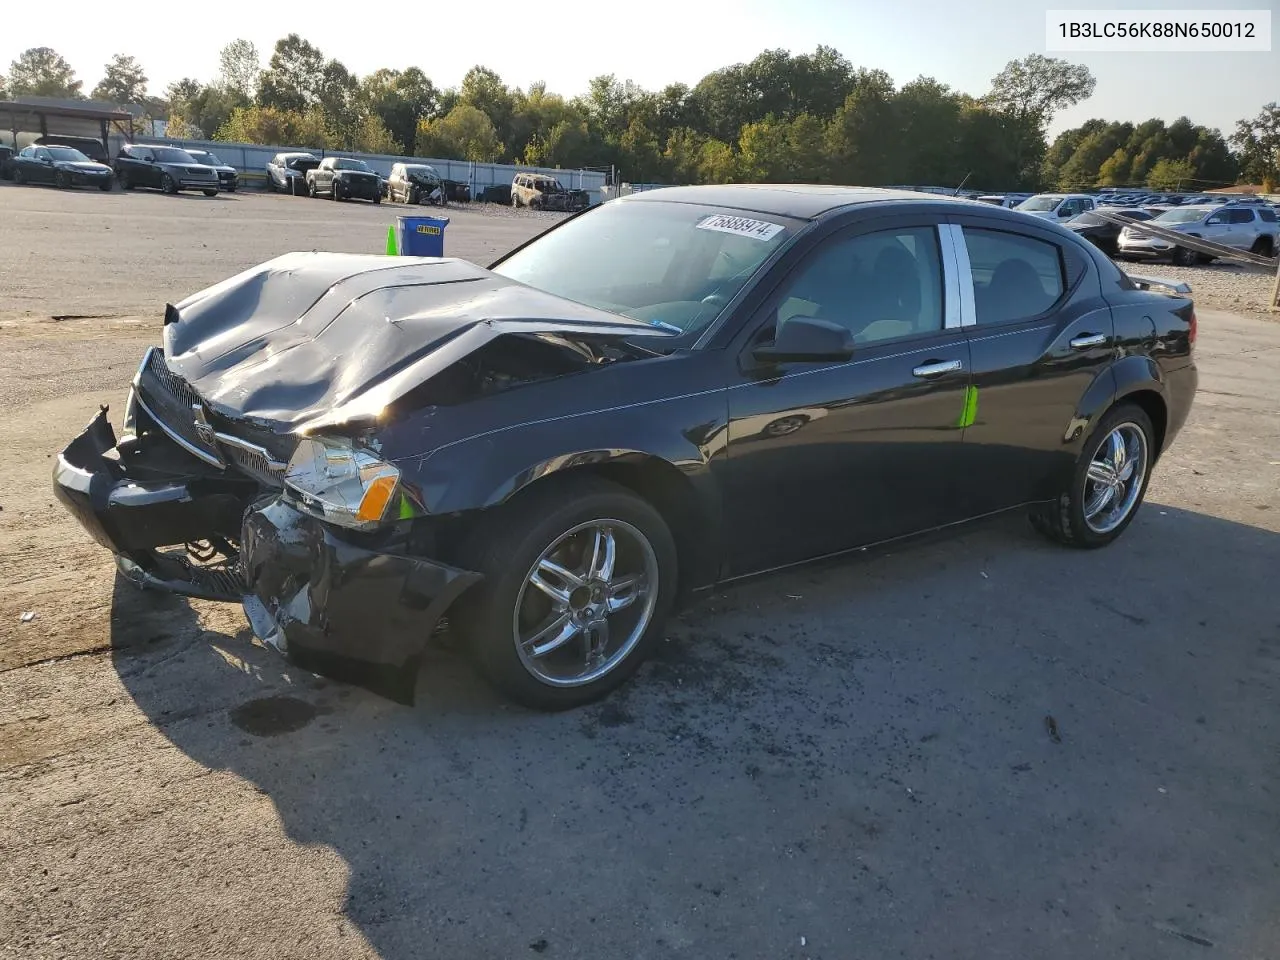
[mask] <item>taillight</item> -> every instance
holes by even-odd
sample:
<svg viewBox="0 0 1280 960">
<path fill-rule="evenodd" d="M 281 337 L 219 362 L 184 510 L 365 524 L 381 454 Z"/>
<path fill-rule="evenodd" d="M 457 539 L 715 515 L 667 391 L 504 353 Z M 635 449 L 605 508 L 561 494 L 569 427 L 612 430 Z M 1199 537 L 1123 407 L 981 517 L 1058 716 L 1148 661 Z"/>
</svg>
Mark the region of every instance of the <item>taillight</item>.
<svg viewBox="0 0 1280 960">
<path fill-rule="evenodd" d="M 1195 343 L 1197 334 L 1197 318 L 1193 307 L 1192 307 L 1189 320 L 1188 339 L 1189 344 L 1192 345 Z"/>
</svg>

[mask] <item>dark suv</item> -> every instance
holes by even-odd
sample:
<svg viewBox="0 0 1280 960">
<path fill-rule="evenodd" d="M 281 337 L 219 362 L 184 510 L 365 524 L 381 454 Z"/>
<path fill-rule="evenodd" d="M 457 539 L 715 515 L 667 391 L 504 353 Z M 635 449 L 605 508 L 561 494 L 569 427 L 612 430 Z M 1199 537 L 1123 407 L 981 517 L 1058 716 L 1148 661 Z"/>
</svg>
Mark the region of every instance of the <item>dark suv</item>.
<svg viewBox="0 0 1280 960">
<path fill-rule="evenodd" d="M 166 193 L 175 194 L 183 190 L 199 189 L 207 196 L 216 196 L 219 188 L 219 178 L 215 167 L 199 163 L 189 154 L 178 148 L 140 144 L 126 144 L 121 149 L 115 163 L 116 176 L 123 189 L 128 190 L 137 187 L 159 188 Z"/>
</svg>

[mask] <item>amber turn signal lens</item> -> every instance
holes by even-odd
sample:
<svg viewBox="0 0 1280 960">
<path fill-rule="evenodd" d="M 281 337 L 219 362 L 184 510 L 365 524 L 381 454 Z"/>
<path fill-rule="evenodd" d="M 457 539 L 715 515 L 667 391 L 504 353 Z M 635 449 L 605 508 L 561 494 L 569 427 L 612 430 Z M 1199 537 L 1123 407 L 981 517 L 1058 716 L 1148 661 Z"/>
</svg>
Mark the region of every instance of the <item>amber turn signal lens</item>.
<svg viewBox="0 0 1280 960">
<path fill-rule="evenodd" d="M 393 476 L 382 476 L 370 482 L 362 498 L 355 517 L 362 522 L 373 522 L 381 519 L 385 516 L 388 505 L 397 488 L 397 478 Z"/>
</svg>

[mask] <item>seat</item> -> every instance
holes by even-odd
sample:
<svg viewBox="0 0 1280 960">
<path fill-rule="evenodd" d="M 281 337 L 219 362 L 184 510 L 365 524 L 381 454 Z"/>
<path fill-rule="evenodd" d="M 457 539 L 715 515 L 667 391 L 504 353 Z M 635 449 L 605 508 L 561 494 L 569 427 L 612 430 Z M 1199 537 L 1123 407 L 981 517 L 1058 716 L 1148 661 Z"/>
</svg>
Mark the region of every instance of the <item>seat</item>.
<svg viewBox="0 0 1280 960">
<path fill-rule="evenodd" d="M 871 341 L 911 335 L 917 331 L 922 301 L 918 260 L 898 240 L 879 252 L 860 286 L 864 292 L 856 303 L 852 329 L 856 341 Z"/>
<path fill-rule="evenodd" d="M 993 272 L 990 282 L 982 290 L 981 299 L 978 305 L 980 322 L 997 322 L 1034 316 L 1044 311 L 1049 305 L 1050 300 L 1039 277 L 1031 264 L 1021 258 L 1010 258 L 1001 262 Z"/>
</svg>

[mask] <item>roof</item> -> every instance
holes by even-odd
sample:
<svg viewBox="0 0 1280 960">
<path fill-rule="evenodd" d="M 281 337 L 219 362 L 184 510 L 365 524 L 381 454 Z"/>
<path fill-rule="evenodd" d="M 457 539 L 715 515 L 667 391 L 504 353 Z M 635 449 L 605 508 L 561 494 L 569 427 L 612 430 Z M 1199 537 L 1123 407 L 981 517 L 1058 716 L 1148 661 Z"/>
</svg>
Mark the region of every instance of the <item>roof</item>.
<svg viewBox="0 0 1280 960">
<path fill-rule="evenodd" d="M 0 112 L 19 114 L 44 114 L 48 116 L 56 116 L 85 119 L 102 119 L 114 121 L 130 121 L 134 116 L 126 110 L 98 101 L 81 101 L 31 97 L 20 97 L 14 100 L 0 102 Z"/>
<path fill-rule="evenodd" d="M 801 219 L 815 219 L 831 211 L 852 205 L 878 203 L 888 201 L 941 202 L 969 202 L 943 195 L 885 188 L 827 185 L 787 184 L 729 184 L 723 185 L 666 187 L 643 191 L 620 198 L 622 202 L 644 202 L 663 201 L 727 207 Z"/>
</svg>

